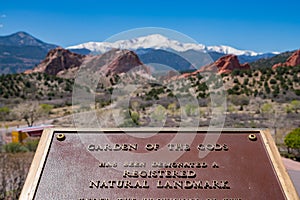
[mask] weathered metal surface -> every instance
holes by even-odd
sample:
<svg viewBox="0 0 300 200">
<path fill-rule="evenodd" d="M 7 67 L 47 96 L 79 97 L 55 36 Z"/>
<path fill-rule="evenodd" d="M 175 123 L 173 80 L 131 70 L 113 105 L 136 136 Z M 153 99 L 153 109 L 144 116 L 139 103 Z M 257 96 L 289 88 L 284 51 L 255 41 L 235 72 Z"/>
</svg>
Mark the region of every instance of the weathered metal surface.
<svg viewBox="0 0 300 200">
<path fill-rule="evenodd" d="M 50 147 L 38 185 L 35 192 L 34 199 L 42 200 L 47 199 L 91 199 L 95 200 L 106 199 L 112 200 L 116 199 L 159 200 L 199 199 L 203 200 L 214 199 L 218 200 L 275 199 L 286 199 L 279 181 L 264 145 L 260 132 L 255 132 L 251 135 L 247 132 L 242 133 L 223 132 L 216 143 L 212 144 L 208 143 L 203 144 L 206 132 L 198 132 L 190 145 L 186 141 L 173 143 L 176 133 L 164 132 L 147 138 L 137 137 L 122 133 L 106 133 L 88 132 L 82 133 L 58 132 L 53 135 Z M 199 153 L 210 152 L 203 158 Z M 164 167 L 156 166 L 163 164 Z"/>
</svg>

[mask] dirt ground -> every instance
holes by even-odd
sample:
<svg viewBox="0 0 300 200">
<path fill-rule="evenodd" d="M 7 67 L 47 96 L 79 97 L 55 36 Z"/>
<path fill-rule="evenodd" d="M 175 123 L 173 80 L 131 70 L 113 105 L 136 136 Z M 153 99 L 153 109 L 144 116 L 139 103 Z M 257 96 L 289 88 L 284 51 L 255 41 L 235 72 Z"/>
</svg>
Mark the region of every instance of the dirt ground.
<svg viewBox="0 0 300 200">
<path fill-rule="evenodd" d="M 35 153 L 29 152 L 25 153 L 20 153 L 14 154 L 4 153 L 0 153 L 0 199 L 8 200 L 17 199 L 20 194 L 32 161 L 34 154 Z"/>
</svg>

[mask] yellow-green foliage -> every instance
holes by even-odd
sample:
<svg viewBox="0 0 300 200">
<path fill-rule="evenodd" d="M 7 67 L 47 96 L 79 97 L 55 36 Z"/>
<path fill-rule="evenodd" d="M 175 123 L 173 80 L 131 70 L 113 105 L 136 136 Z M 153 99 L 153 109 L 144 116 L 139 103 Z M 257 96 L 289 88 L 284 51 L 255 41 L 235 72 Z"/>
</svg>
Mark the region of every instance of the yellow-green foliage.
<svg viewBox="0 0 300 200">
<path fill-rule="evenodd" d="M 287 147 L 294 149 L 300 149 L 300 128 L 297 128 L 292 131 L 285 137 L 284 141 Z"/>
<path fill-rule="evenodd" d="M 32 151 L 30 152 L 35 152 L 37 148 L 39 141 L 40 140 L 29 140 L 23 144 L 14 142 L 3 145 L 2 149 L 3 149 L 4 152 L 9 153 L 14 153 L 27 152 Z"/>
</svg>

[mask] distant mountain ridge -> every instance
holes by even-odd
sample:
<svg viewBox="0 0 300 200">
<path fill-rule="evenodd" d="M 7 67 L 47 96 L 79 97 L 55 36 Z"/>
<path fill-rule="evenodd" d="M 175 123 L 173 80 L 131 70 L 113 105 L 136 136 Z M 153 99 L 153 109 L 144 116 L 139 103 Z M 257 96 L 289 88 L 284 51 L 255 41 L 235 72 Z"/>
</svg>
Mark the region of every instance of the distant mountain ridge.
<svg viewBox="0 0 300 200">
<path fill-rule="evenodd" d="M 261 53 L 249 50 L 240 50 L 229 46 L 223 45 L 211 46 L 207 46 L 202 44 L 192 43 L 185 43 L 170 39 L 162 35 L 158 34 L 153 34 L 151 35 L 145 36 L 127 40 L 121 40 L 114 42 L 91 42 L 83 43 L 78 45 L 67 47 L 67 49 L 87 49 L 93 52 L 104 53 L 111 49 L 116 48 L 133 50 L 142 49 L 151 49 L 170 50 L 174 50 L 180 52 L 191 50 L 206 52 L 215 52 L 225 54 L 233 54 L 238 56 L 242 55 L 249 56 L 258 56 L 266 53 Z M 266 54 L 271 54 L 275 55 L 280 53 L 278 52 L 271 52 Z"/>
<path fill-rule="evenodd" d="M 0 36 L 0 74 L 13 73 L 19 73 L 32 68 L 43 60 L 47 54 L 49 50 L 57 47 L 57 45 L 49 44 L 42 41 L 36 38 L 25 32 L 19 32 L 6 36 Z"/>
<path fill-rule="evenodd" d="M 292 53 L 286 53 L 280 54 L 276 53 L 260 53 L 248 50 L 239 50 L 229 46 L 219 45 L 221 46 L 206 46 L 201 44 L 189 43 L 182 43 L 178 41 L 170 39 L 164 36 L 158 34 L 154 34 L 129 40 L 121 40 L 113 43 L 105 42 L 91 42 L 69 47 L 67 48 L 72 52 L 83 55 L 96 54 L 103 54 L 103 53 L 116 48 L 119 49 L 127 49 L 135 52 L 138 56 L 142 63 L 157 63 L 169 66 L 179 71 L 184 71 L 200 67 L 204 65 L 193 66 L 195 63 L 189 63 L 183 55 L 193 56 L 206 54 L 210 59 L 211 63 L 226 55 L 232 54 L 237 55 L 241 64 L 250 63 L 251 67 L 256 68 L 260 66 L 267 67 L 272 67 L 275 63 L 284 62 Z M 50 44 L 44 42 L 25 32 L 19 32 L 6 36 L 0 36 L 0 74 L 13 73 L 19 73 L 33 68 L 39 64 L 46 56 L 51 49 L 58 47 L 58 45 Z"/>
<path fill-rule="evenodd" d="M 49 50 L 54 48 L 58 45 L 49 44 L 42 41 L 25 32 L 20 31 L 20 32 L 15 33 L 7 36 L 0 36 L 0 45 L 11 46 L 38 46 L 44 49 L 45 49 Z"/>
<path fill-rule="evenodd" d="M 127 40 L 121 40 L 113 42 L 89 42 L 73 46 L 67 47 L 67 49 L 77 53 L 83 52 L 87 53 L 89 51 L 93 54 L 101 54 L 115 48 L 122 49 L 128 49 L 136 52 L 140 57 L 141 55 L 141 60 L 145 63 L 149 62 L 149 58 L 157 56 L 161 57 L 163 55 L 158 55 L 159 51 L 164 54 L 166 54 L 166 50 L 170 54 L 174 53 L 177 54 L 181 54 L 184 52 L 189 52 L 194 51 L 199 54 L 208 53 L 214 61 L 225 55 L 233 54 L 238 56 L 239 60 L 243 63 L 252 62 L 262 58 L 269 58 L 274 56 L 278 54 L 278 52 L 264 53 L 259 53 L 254 51 L 248 50 L 241 50 L 228 46 L 223 45 L 213 46 L 206 46 L 202 44 L 180 42 L 175 40 L 170 39 L 162 35 L 158 34 L 150 35 Z M 184 68 L 176 64 L 185 62 L 179 59 L 173 54 L 175 61 L 170 66 L 177 66 L 174 68 Z M 153 61 L 158 59 L 154 59 Z"/>
<path fill-rule="evenodd" d="M 174 40 L 172 40 L 162 35 L 158 34 L 153 34 L 146 36 L 140 37 L 128 40 L 120 40 L 112 43 L 108 42 L 90 42 L 68 47 L 66 49 L 87 49 L 93 52 L 104 53 L 111 49 L 115 48 L 124 49 L 134 50 L 141 49 L 153 49 L 170 50 L 174 50 L 180 52 L 191 50 L 207 52 L 216 52 L 224 54 L 231 54 L 240 55 L 255 56 L 264 54 L 262 53 L 258 53 L 253 51 L 247 50 L 239 50 L 232 47 L 223 45 L 217 46 L 206 46 L 202 44 L 190 43 L 184 43 Z"/>
</svg>

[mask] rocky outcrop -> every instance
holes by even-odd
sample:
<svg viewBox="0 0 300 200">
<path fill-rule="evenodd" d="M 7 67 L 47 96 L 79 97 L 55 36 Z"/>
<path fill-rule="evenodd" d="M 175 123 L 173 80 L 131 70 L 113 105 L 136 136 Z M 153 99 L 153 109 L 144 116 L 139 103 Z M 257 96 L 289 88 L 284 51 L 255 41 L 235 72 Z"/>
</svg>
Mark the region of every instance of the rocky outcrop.
<svg viewBox="0 0 300 200">
<path fill-rule="evenodd" d="M 279 67 L 283 67 L 285 65 L 282 63 L 278 63 L 274 65 L 273 64 L 272 69 L 275 69 Z"/>
<path fill-rule="evenodd" d="M 138 66 L 142 66 L 143 64 L 138 57 L 133 51 L 126 50 L 114 49 L 105 53 L 100 55 L 88 56 L 77 54 L 65 49 L 60 47 L 50 50 L 45 59 L 36 67 L 32 70 L 28 70 L 25 72 L 26 74 L 38 72 L 54 75 L 66 78 L 74 78 L 80 67 L 87 68 L 90 73 L 99 73 L 103 75 L 108 76 L 127 72 L 132 69 Z"/>
<path fill-rule="evenodd" d="M 100 71 L 105 75 L 112 75 L 116 74 L 125 73 L 134 68 L 138 66 L 142 66 L 143 64 L 138 57 L 133 51 L 116 49 L 114 49 L 110 51 L 102 55 L 101 54 L 99 58 L 97 58 L 98 62 L 95 63 L 100 63 L 99 61 L 103 62 L 104 60 L 104 65 L 100 65 L 98 66 Z"/>
<path fill-rule="evenodd" d="M 220 74 L 226 74 L 230 73 L 234 70 L 246 70 L 250 69 L 250 65 L 248 63 L 242 64 L 241 65 L 237 57 L 238 56 L 230 54 L 232 55 L 226 55 L 218 59 L 218 60 L 211 64 L 202 67 L 198 70 L 196 71 L 195 72 L 182 74 L 179 78 L 186 78 L 190 76 L 194 76 L 202 72 L 214 72 Z"/>
<path fill-rule="evenodd" d="M 73 68 L 77 68 L 83 63 L 85 56 L 79 54 L 73 53 L 68 50 L 64 49 L 61 47 L 57 47 L 57 48 L 50 50 L 47 55 L 45 59 L 36 67 L 34 69 L 25 71 L 26 74 L 31 73 L 40 72 L 52 75 L 57 75 L 62 72 Z"/>
<path fill-rule="evenodd" d="M 292 54 L 287 60 L 286 62 L 282 63 L 278 63 L 274 65 L 273 65 L 272 69 L 275 69 L 279 67 L 292 67 L 299 66 L 300 64 L 300 50 L 298 50 Z"/>
<path fill-rule="evenodd" d="M 217 69 L 219 74 L 230 73 L 234 70 L 246 70 L 250 69 L 250 65 L 248 63 L 242 64 L 240 64 L 240 63 L 237 56 L 235 55 L 227 55 L 220 58 L 213 64 Z"/>
</svg>

